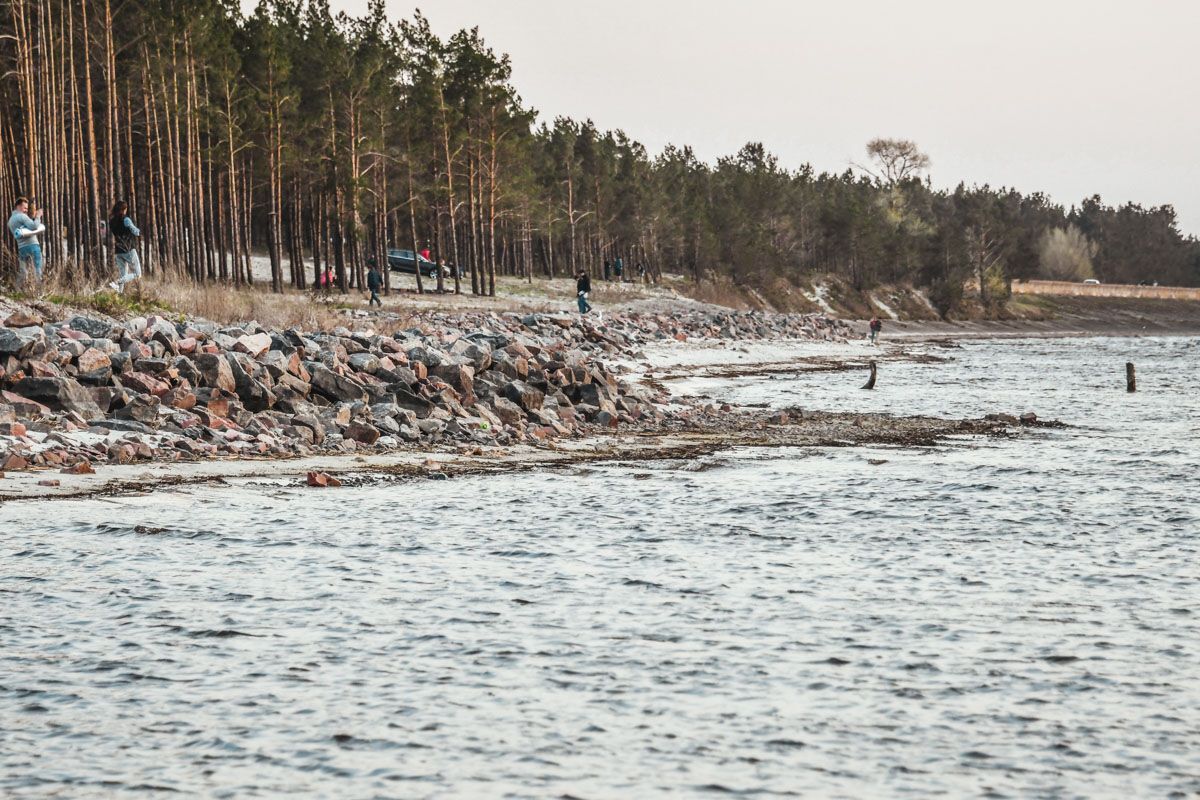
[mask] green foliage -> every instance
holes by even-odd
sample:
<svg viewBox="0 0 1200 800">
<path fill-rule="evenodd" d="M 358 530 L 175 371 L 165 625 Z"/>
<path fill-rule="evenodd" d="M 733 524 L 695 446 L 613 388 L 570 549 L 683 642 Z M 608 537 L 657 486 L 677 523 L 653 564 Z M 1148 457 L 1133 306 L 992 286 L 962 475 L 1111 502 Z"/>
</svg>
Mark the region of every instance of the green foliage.
<svg viewBox="0 0 1200 800">
<path fill-rule="evenodd" d="M 143 229 L 146 266 L 198 282 L 244 280 L 244 262 L 230 253 L 269 249 L 275 287 L 306 284 L 315 260 L 334 267 L 342 288 L 360 287 L 367 257 L 428 242 L 435 256 L 468 268 L 473 291 L 490 293 L 496 274 L 563 276 L 581 268 L 598 275 L 605 260 L 623 257 L 631 272 L 643 261 L 657 280 L 671 275 L 785 302 L 792 288 L 827 273 L 858 292 L 883 283 L 928 287 L 941 314 L 968 302 L 1003 303 L 1011 281 L 1050 272 L 1086 277 L 1088 266 L 1104 281 L 1200 284 L 1200 242 L 1180 235 L 1172 207 L 1106 206 L 1095 196 L 1068 210 L 1043 196 L 983 185 L 938 190 L 924 177 L 931 160 L 913 141 L 880 137 L 868 143 L 869 167 L 817 173 L 809 164 L 791 168 L 756 141 L 708 165 L 686 146 L 670 145 L 653 155 L 627 133 L 564 117 L 541 122 L 512 84 L 512 64 L 473 28 L 440 37 L 422 14 L 389 21 L 383 0 L 371 0 L 361 16 L 333 12 L 327 0 L 262 0 L 249 15 L 230 0 L 199 0 L 186 4 L 128 0 L 115 6 L 112 22 L 91 16 L 88 30 L 41 25 L 31 49 L 54 79 L 26 81 L 29 62 L 14 37 L 0 37 L 0 99 L 12 122 L 0 128 L 0 184 L 15 187 L 39 174 L 59 182 L 50 191 L 76 205 L 51 209 L 50 221 L 84 221 L 76 230 L 53 229 L 49 258 L 68 250 L 77 285 L 103 272 L 101 248 L 78 233 L 96 213 L 76 187 L 90 185 L 82 143 L 93 128 L 99 139 L 95 162 L 114 167 L 102 190 L 130 198 Z M 63 120 L 37 129 L 30 153 L 21 126 L 59 117 L 28 106 L 26 85 L 57 86 Z M 111 30 L 114 82 L 105 83 L 107 52 L 93 50 L 85 65 L 82 42 L 100 48 Z M 73 19 L 80 5 L 44 0 L 48 20 Z M 128 297 L 101 301 L 118 310 Z"/>
<path fill-rule="evenodd" d="M 48 294 L 44 299 L 52 303 L 73 308 L 93 310 L 117 318 L 124 318 L 132 316 L 145 316 L 151 314 L 160 314 L 171 311 L 165 304 L 155 298 L 132 293 L 118 293 L 114 291 L 102 291 L 90 294 Z"/>
</svg>

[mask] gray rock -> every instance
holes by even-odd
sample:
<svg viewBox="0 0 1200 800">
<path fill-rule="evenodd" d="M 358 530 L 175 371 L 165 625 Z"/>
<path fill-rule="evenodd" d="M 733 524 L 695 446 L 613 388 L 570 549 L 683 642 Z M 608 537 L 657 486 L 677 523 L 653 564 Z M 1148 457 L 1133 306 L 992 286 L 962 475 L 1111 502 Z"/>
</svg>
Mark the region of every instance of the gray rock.
<svg viewBox="0 0 1200 800">
<path fill-rule="evenodd" d="M 380 362 L 377 357 L 368 352 L 363 352 L 350 355 L 348 361 L 349 365 L 357 372 L 364 372 L 374 374 L 380 369 Z"/>
<path fill-rule="evenodd" d="M 0 356 L 12 356 L 19 359 L 24 359 L 38 354 L 45 351 L 46 345 L 46 336 L 41 327 L 25 327 L 23 328 L 0 328 Z"/>
<path fill-rule="evenodd" d="M 87 335 L 94 339 L 104 339 L 110 337 L 114 329 L 113 324 L 107 321 L 99 319 L 80 316 L 75 316 L 70 319 L 67 324 L 71 329 Z"/>
<path fill-rule="evenodd" d="M 544 401 L 545 393 L 523 381 L 517 380 L 509 384 L 504 389 L 504 396 L 527 412 L 540 411 Z"/>
<path fill-rule="evenodd" d="M 225 357 L 234 381 L 236 393 L 247 410 L 254 412 L 259 412 L 270 408 L 274 403 L 274 396 L 264 384 L 254 378 L 251 373 L 252 364 L 243 363 L 240 353 L 226 353 Z"/>
<path fill-rule="evenodd" d="M 405 388 L 397 386 L 391 386 L 391 393 L 397 405 L 404 409 L 414 412 L 419 419 L 429 417 L 435 408 L 433 403 L 417 395 Z"/>
<path fill-rule="evenodd" d="M 156 427 L 159 421 L 160 399 L 152 395 L 137 395 L 126 405 L 115 413 L 116 419 L 132 420 L 150 427 Z"/>
<path fill-rule="evenodd" d="M 363 401 L 367 400 L 367 394 L 362 384 L 345 376 L 338 375 L 323 364 L 316 362 L 305 362 L 310 373 L 311 385 L 315 391 L 331 400 L 347 402 Z"/>
<path fill-rule="evenodd" d="M 442 364 L 444 359 L 443 355 L 435 351 L 421 346 L 408 349 L 407 356 L 409 360 L 423 363 L 428 367 L 436 367 Z"/>
<path fill-rule="evenodd" d="M 88 421 L 101 417 L 102 413 L 89 392 L 75 380 L 63 377 L 45 378 L 37 378 L 27 377 L 17 382 L 13 388 L 18 394 L 57 410 L 73 411 Z"/>
<path fill-rule="evenodd" d="M 94 430 L 102 431 L 129 432 L 147 434 L 153 434 L 155 430 L 142 423 L 134 420 L 116 419 L 108 419 L 96 420 L 90 423 L 90 428 Z"/>
<path fill-rule="evenodd" d="M 218 388 L 231 393 L 235 393 L 237 389 L 236 381 L 227 359 L 220 354 L 200 353 L 195 356 L 194 362 L 202 377 L 202 385 L 213 388 Z"/>
</svg>

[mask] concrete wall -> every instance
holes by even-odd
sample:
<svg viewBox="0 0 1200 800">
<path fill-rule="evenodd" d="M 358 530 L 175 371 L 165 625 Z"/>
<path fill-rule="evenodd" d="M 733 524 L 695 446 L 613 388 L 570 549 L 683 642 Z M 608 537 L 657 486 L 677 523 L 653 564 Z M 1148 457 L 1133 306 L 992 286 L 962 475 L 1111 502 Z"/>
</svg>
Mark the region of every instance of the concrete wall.
<svg viewBox="0 0 1200 800">
<path fill-rule="evenodd" d="M 1200 288 L 1125 285 L 1119 284 L 1087 284 L 1065 281 L 1030 280 L 1030 281 L 1012 283 L 1012 293 L 1017 294 L 1054 295 L 1064 295 L 1084 297 L 1110 297 L 1188 300 L 1200 301 Z"/>
</svg>

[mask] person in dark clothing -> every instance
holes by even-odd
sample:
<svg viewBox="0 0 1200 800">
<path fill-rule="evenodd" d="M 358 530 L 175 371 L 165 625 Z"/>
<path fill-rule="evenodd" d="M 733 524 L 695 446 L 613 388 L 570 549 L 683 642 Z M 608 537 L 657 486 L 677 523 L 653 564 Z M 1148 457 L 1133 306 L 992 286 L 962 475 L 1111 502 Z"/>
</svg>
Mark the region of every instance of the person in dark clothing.
<svg viewBox="0 0 1200 800">
<path fill-rule="evenodd" d="M 376 263 L 375 258 L 368 259 L 369 270 L 367 276 L 367 286 L 370 292 L 369 305 L 383 305 L 378 293 L 383 285 L 383 280 Z"/>
<path fill-rule="evenodd" d="M 586 271 L 580 271 L 577 276 L 577 301 L 579 312 L 582 315 L 591 311 L 592 307 L 587 299 L 591 289 L 590 278 Z"/>
<path fill-rule="evenodd" d="M 142 272 L 140 261 L 136 247 L 140 232 L 128 215 L 128 204 L 121 200 L 117 200 L 113 207 L 107 224 L 109 233 L 113 239 L 117 280 L 108 285 L 119 293 L 123 293 L 126 284 L 139 278 Z"/>
<path fill-rule="evenodd" d="M 611 270 L 611 263 L 609 259 L 605 259 L 603 263 L 603 278 L 606 282 L 610 280 Z"/>
<path fill-rule="evenodd" d="M 882 326 L 881 320 L 877 316 L 873 316 L 869 324 L 870 338 L 870 342 L 872 345 L 876 344 L 877 338 L 881 330 Z"/>
<path fill-rule="evenodd" d="M 615 280 L 618 282 L 623 282 L 623 273 L 624 263 L 622 257 L 618 256 L 613 266 Z"/>
</svg>

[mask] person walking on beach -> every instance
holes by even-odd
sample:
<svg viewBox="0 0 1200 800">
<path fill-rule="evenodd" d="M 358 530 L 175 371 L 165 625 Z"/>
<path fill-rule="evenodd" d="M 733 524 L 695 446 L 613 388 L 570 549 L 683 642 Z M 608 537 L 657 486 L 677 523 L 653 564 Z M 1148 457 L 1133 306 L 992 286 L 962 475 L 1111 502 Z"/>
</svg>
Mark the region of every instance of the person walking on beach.
<svg viewBox="0 0 1200 800">
<path fill-rule="evenodd" d="M 577 301 L 579 313 L 583 315 L 591 311 L 592 307 L 588 301 L 588 295 L 591 289 L 590 278 L 586 271 L 580 271 L 577 276 Z"/>
<path fill-rule="evenodd" d="M 138 253 L 136 247 L 140 232 L 128 215 L 128 204 L 122 200 L 117 200 L 113 205 L 107 225 L 109 234 L 113 241 L 117 279 L 108 286 L 121 294 L 128 283 L 141 277 L 142 270 Z"/>
<path fill-rule="evenodd" d="M 872 345 L 876 344 L 878 336 L 883 325 L 877 316 L 873 316 L 869 324 L 869 330 L 870 342 Z"/>
<path fill-rule="evenodd" d="M 375 258 L 368 259 L 369 270 L 367 276 L 367 285 L 370 292 L 369 305 L 375 305 L 382 306 L 382 302 L 378 293 L 383 285 L 382 275 L 379 273 Z"/>
<path fill-rule="evenodd" d="M 29 269 L 33 271 L 35 281 L 40 284 L 43 274 L 43 256 L 37 236 L 45 231 L 45 227 L 41 220 L 42 210 L 35 210 L 33 216 L 29 216 L 30 202 L 26 197 L 18 197 L 16 203 L 8 221 L 8 229 L 15 239 L 18 251 L 17 289 L 23 289 Z"/>
</svg>

